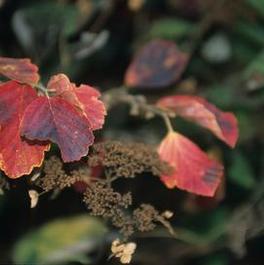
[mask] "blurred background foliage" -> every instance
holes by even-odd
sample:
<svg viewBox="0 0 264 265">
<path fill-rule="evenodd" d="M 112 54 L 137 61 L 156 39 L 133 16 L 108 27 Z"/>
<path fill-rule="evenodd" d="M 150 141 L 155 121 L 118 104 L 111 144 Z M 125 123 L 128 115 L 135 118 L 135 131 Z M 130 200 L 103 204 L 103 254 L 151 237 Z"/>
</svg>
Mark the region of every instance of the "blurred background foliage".
<svg viewBox="0 0 264 265">
<path fill-rule="evenodd" d="M 221 108 L 235 113 L 239 121 L 240 137 L 236 150 L 230 150 L 205 131 L 180 119 L 175 121 L 175 128 L 196 141 L 211 154 L 224 162 L 226 170 L 225 178 L 214 199 L 203 198 L 175 190 L 167 190 L 157 179 L 144 176 L 117 184 L 121 190 L 131 190 L 137 202 L 150 202 L 162 210 L 168 209 L 176 213 L 172 222 L 176 231 L 176 240 L 161 229 L 149 234 L 144 234 L 134 238 L 139 245 L 132 264 L 237 265 L 263 265 L 264 233 L 264 125 L 263 121 L 264 89 L 264 0 L 237 0 L 233 1 L 195 0 L 55 0 L 50 1 L 18 0 L 0 0 L 0 56 L 17 57 L 30 57 L 40 68 L 44 84 L 52 73 L 65 72 L 74 82 L 91 84 L 103 91 L 122 85 L 125 72 L 135 52 L 147 42 L 153 39 L 165 39 L 174 41 L 180 49 L 188 53 L 191 59 L 179 81 L 166 87 L 141 90 L 130 88 L 131 93 L 144 93 L 151 102 L 163 95 L 177 93 L 201 95 Z M 21 264 L 115 264 L 115 260 L 107 261 L 110 241 L 117 236 L 114 230 L 108 230 L 100 221 L 85 216 L 85 207 L 81 204 L 79 194 L 69 189 L 51 200 L 50 195 L 43 195 L 36 209 L 30 210 L 26 181 L 21 179 L 10 183 L 11 189 L 0 197 L 0 263 Z M 115 108 L 108 114 L 105 128 L 97 138 L 136 141 L 157 144 L 166 131 L 159 120 L 147 121 L 129 116 L 128 108 L 122 105 Z"/>
</svg>

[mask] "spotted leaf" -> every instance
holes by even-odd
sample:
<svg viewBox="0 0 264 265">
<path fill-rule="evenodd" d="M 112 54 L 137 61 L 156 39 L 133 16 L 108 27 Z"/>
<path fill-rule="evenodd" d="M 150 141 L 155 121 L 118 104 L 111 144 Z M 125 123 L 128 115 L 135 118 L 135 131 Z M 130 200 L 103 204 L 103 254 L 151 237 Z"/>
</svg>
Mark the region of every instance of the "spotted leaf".
<svg viewBox="0 0 264 265">
<path fill-rule="evenodd" d="M 176 187 L 199 195 L 208 196 L 213 196 L 220 182 L 223 175 L 223 166 L 216 161 L 211 159 L 196 145 L 179 133 L 174 132 L 170 132 L 163 140 L 159 146 L 158 151 L 160 158 L 168 163 L 173 169 L 173 173 L 170 175 L 164 175 L 160 178 L 168 188 L 172 188 Z"/>
<path fill-rule="evenodd" d="M 194 122 L 208 129 L 216 135 L 220 139 L 230 146 L 230 147 L 234 147 L 237 141 L 238 137 L 238 129 L 237 120 L 233 113 L 227 112 L 223 112 L 215 106 L 204 99 L 200 97 L 196 96 L 182 95 L 176 95 L 172 96 L 167 96 L 162 98 L 157 102 L 157 106 L 161 108 L 169 110 L 178 115 L 184 118 Z"/>
<path fill-rule="evenodd" d="M 145 45 L 138 53 L 132 61 L 128 68 L 126 72 L 125 79 L 125 84 L 130 87 L 153 88 L 159 88 L 168 86 L 172 84 L 178 80 L 185 69 L 187 65 L 188 59 L 188 55 L 185 53 L 179 50 L 174 42 L 162 40 L 154 40 Z"/>
</svg>

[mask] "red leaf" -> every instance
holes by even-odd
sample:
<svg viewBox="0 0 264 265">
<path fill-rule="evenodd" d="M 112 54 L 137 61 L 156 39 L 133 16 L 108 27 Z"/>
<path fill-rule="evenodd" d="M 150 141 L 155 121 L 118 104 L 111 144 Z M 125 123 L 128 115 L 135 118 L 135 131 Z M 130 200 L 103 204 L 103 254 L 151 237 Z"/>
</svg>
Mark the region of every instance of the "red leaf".
<svg viewBox="0 0 264 265">
<path fill-rule="evenodd" d="M 164 138 L 159 147 L 158 150 L 161 159 L 165 161 L 174 168 L 173 174 L 169 176 L 161 176 L 162 180 L 168 188 L 172 188 L 176 187 L 199 195 L 208 196 L 213 196 L 220 182 L 223 172 L 223 166 L 217 162 L 211 159 L 196 145 L 182 135 L 175 132 L 171 132 Z"/>
<path fill-rule="evenodd" d="M 84 116 L 80 115 L 72 105 L 66 101 L 58 97 L 49 98 L 45 97 L 39 97 L 27 107 L 24 116 L 21 127 L 21 135 L 25 136 L 27 139 L 44 141 L 49 140 L 57 144 L 61 151 L 62 158 L 65 162 L 69 162 L 79 160 L 80 158 L 88 153 L 89 146 L 93 144 L 94 138 L 89 124 L 87 120 Z"/>
<path fill-rule="evenodd" d="M 0 57 L 0 74 L 1 74 L 11 79 L 24 83 L 28 84 L 33 85 L 37 84 L 39 80 L 38 68 L 34 63 L 33 65 L 29 59 L 18 59 L 12 58 Z"/>
<path fill-rule="evenodd" d="M 220 139 L 230 146 L 230 147 L 234 147 L 237 141 L 238 137 L 238 131 L 237 120 L 233 113 L 220 111 L 218 108 L 201 97 L 184 95 L 176 95 L 174 96 L 167 96 L 160 99 L 157 103 L 159 107 L 173 111 L 175 114 L 192 121 L 208 129 L 216 135 Z"/>
<path fill-rule="evenodd" d="M 106 114 L 106 110 L 104 105 L 102 101 L 98 100 L 98 97 L 100 97 L 99 91 L 94 88 L 87 85 L 80 85 L 80 87 L 76 87 L 76 85 L 70 82 L 67 76 L 63 74 L 59 74 L 52 77 L 48 84 L 48 90 L 55 93 L 58 96 L 66 100 L 73 105 L 78 109 L 78 111 L 82 112 L 88 120 L 91 125 L 92 130 L 96 130 L 102 128 L 104 122 L 104 118 Z"/>
<path fill-rule="evenodd" d="M 49 149 L 49 145 L 45 143 L 41 144 L 37 142 L 29 141 L 20 137 L 20 129 L 21 119 L 26 108 L 31 102 L 37 98 L 37 94 L 33 88 L 27 85 L 23 85 L 13 81 L 8 82 L 0 85 L 0 128 L 1 126 L 0 135 L 0 168 L 11 178 L 17 178 L 25 174 L 31 173 L 32 169 L 41 165 L 44 157 L 44 152 Z"/>
<path fill-rule="evenodd" d="M 188 61 L 188 55 L 179 50 L 174 42 L 162 40 L 154 40 L 144 46 L 135 57 L 130 65 L 127 70 L 125 77 L 125 84 L 130 87 L 155 88 L 164 87 L 172 84 L 177 81 L 185 69 Z"/>
</svg>

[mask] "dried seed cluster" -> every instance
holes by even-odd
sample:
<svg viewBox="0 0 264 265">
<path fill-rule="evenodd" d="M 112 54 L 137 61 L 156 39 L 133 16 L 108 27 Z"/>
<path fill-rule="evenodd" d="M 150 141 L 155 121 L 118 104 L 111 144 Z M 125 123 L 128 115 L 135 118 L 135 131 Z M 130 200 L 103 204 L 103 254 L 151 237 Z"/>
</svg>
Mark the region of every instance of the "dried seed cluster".
<svg viewBox="0 0 264 265">
<path fill-rule="evenodd" d="M 92 183 L 87 189 L 84 194 L 84 200 L 87 204 L 88 209 L 92 210 L 93 215 L 99 215 L 104 217 L 108 217 L 112 215 L 113 215 L 113 211 L 117 208 L 128 208 L 128 206 L 132 204 L 132 198 L 130 193 L 123 195 L 113 190 L 114 189 L 106 184 L 108 183 L 102 182 L 95 182 L 97 183 Z"/>
<path fill-rule="evenodd" d="M 170 230 L 170 226 L 167 220 L 169 217 L 159 213 L 152 205 L 144 204 L 133 210 L 128 209 L 132 204 L 132 198 L 131 193 L 121 194 L 111 187 L 111 182 L 120 177 L 135 177 L 136 175 L 145 171 L 149 171 L 156 175 L 167 173 L 170 169 L 167 165 L 160 160 L 158 154 L 150 147 L 143 144 L 123 144 L 119 142 L 106 142 L 95 144 L 88 158 L 88 163 L 81 167 L 68 173 L 64 170 L 62 161 L 56 157 L 52 157 L 45 162 L 43 170 L 44 174 L 38 178 L 34 183 L 40 187 L 45 191 L 56 190 L 61 190 L 72 185 L 77 182 L 84 182 L 88 184 L 85 191 L 83 191 L 83 200 L 87 206 L 92 215 L 101 217 L 111 222 L 113 226 L 117 227 L 126 239 L 136 231 L 149 231 L 155 228 L 157 223 L 161 223 Z M 105 171 L 106 179 L 91 178 L 91 174 L 92 168 L 101 164 Z"/>
<path fill-rule="evenodd" d="M 147 145 L 139 143 L 134 143 L 124 144 L 120 142 L 114 141 L 110 141 L 102 143 L 96 144 L 93 146 L 93 150 L 88 162 L 90 166 L 101 165 L 105 167 L 106 172 L 108 176 L 113 177 L 121 177 L 132 178 L 139 174 L 143 172 L 151 172 L 155 175 L 169 174 L 171 169 L 167 164 L 159 159 L 159 156 L 155 150 L 151 147 Z"/>
<path fill-rule="evenodd" d="M 63 164 L 61 160 L 54 156 L 49 159 L 45 161 L 44 168 L 43 167 L 44 174 L 45 175 L 37 179 L 36 184 L 37 185 L 43 189 L 43 190 L 48 191 L 55 189 L 57 189 L 61 190 L 68 187 L 72 186 L 75 182 L 82 181 L 89 184 L 90 180 L 90 171 L 88 167 L 83 167 L 77 170 L 72 171 L 70 174 L 67 174 L 63 168 Z"/>
<path fill-rule="evenodd" d="M 121 232 L 126 236 L 130 236 L 133 232 L 133 226 L 130 216 L 126 213 L 126 209 L 132 204 L 132 198 L 130 192 L 123 195 L 113 190 L 106 182 L 98 182 L 90 184 L 84 194 L 83 200 L 87 206 L 87 208 L 91 211 L 91 215 L 100 216 L 111 221 L 113 225 L 121 229 Z"/>
<path fill-rule="evenodd" d="M 136 221 L 136 225 L 138 230 L 144 232 L 153 230 L 156 226 L 156 222 L 160 216 L 158 211 L 151 205 L 146 204 L 142 204 L 139 208 L 135 209 L 133 213 L 134 220 Z"/>
<path fill-rule="evenodd" d="M 166 215 L 159 213 L 153 206 L 146 204 L 142 204 L 132 212 L 132 214 L 128 211 L 128 207 L 132 205 L 132 198 L 130 192 L 123 195 L 115 191 L 107 183 L 99 182 L 90 184 L 85 192 L 83 200 L 91 212 L 92 215 L 100 216 L 106 219 L 111 221 L 114 226 L 120 229 L 120 231 L 124 236 L 126 238 L 132 235 L 136 231 L 140 231 L 144 232 L 153 230 L 157 223 L 161 223 L 166 227 L 170 229 L 168 221 Z"/>
</svg>

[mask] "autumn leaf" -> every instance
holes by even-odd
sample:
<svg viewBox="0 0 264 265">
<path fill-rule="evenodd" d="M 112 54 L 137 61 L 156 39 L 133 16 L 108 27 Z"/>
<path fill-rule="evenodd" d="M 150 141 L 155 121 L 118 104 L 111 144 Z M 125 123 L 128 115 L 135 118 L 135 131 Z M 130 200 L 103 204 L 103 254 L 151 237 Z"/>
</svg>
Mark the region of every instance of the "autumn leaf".
<svg viewBox="0 0 264 265">
<path fill-rule="evenodd" d="M 103 102 L 98 99 L 101 95 L 99 91 L 92 87 L 87 85 L 80 85 L 78 88 L 75 84 L 71 83 L 67 76 L 63 74 L 59 74 L 52 77 L 49 82 L 47 87 L 49 91 L 53 93 L 57 96 L 66 100 L 70 103 L 75 106 L 77 110 L 81 112 L 88 120 L 91 126 L 91 129 L 94 130 L 101 129 L 104 123 L 104 118 L 106 114 L 106 110 Z"/>
<path fill-rule="evenodd" d="M 188 61 L 188 55 L 185 53 L 179 50 L 174 42 L 162 40 L 154 40 L 145 45 L 137 54 L 128 68 L 125 75 L 125 84 L 130 87 L 152 88 L 156 88 L 165 87 L 172 84 L 177 81 L 185 69 Z"/>
<path fill-rule="evenodd" d="M 196 96 L 182 95 L 176 95 L 172 96 L 167 96 L 162 98 L 157 102 L 157 106 L 161 108 L 169 110 L 178 115 L 184 118 L 194 122 L 208 129 L 212 132 L 220 139 L 224 142 L 231 147 L 234 147 L 237 141 L 238 137 L 238 129 L 237 120 L 233 113 L 227 112 L 223 112 L 215 106 L 204 99 L 200 97 Z"/>
<path fill-rule="evenodd" d="M 33 65 L 29 59 L 18 59 L 12 58 L 0 57 L 0 74 L 9 78 L 13 80 L 15 80 L 19 82 L 24 83 L 31 85 L 33 85 L 37 84 L 39 80 L 38 68 L 34 63 Z"/>
<path fill-rule="evenodd" d="M 223 166 L 219 163 L 211 159 L 196 145 L 179 133 L 174 132 L 170 132 L 163 140 L 159 146 L 158 151 L 160 158 L 168 163 L 173 168 L 173 172 L 170 176 L 164 175 L 160 178 L 168 188 L 172 188 L 176 187 L 199 195 L 208 196 L 214 196 L 216 190 L 220 182 L 223 175 Z"/>
<path fill-rule="evenodd" d="M 0 85 L 0 128 L 1 126 L 0 135 L 0 167 L 6 174 L 9 178 L 17 178 L 25 174 L 31 173 L 32 169 L 41 165 L 44 158 L 44 152 L 49 149 L 49 145 L 45 143 L 41 143 L 24 139 L 20 137 L 20 126 L 23 114 L 28 105 L 37 98 L 37 94 L 35 90 L 28 85 L 19 84 L 15 81 L 10 81 Z"/>
<path fill-rule="evenodd" d="M 44 141 L 49 140 L 59 146 L 63 161 L 68 162 L 80 160 L 81 157 L 87 155 L 89 146 L 93 144 L 94 138 L 91 128 L 87 119 L 83 116 L 69 103 L 63 99 L 56 97 L 49 98 L 47 97 L 39 97 L 28 106 L 24 114 L 24 117 L 21 126 L 21 135 L 26 137 L 27 139 Z"/>
</svg>

